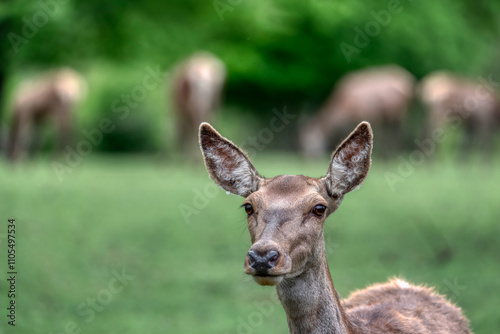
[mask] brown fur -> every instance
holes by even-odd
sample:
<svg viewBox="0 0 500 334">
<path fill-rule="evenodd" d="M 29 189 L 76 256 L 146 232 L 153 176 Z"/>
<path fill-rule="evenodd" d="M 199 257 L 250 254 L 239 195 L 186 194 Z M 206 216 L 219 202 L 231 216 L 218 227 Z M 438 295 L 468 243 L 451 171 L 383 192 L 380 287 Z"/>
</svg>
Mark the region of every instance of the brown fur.
<svg viewBox="0 0 500 334">
<path fill-rule="evenodd" d="M 184 153 L 188 156 L 194 152 L 196 148 L 196 131 L 200 123 L 206 121 L 211 121 L 215 112 L 219 105 L 222 97 L 222 92 L 226 76 L 226 70 L 224 64 L 213 54 L 206 52 L 198 52 L 179 64 L 174 71 L 172 86 L 172 95 L 173 105 L 177 123 L 176 127 L 178 143 Z"/>
<path fill-rule="evenodd" d="M 362 290 L 354 292 L 344 303 L 344 309 L 356 328 L 363 329 L 363 333 L 371 334 L 384 333 L 392 333 L 396 329 L 404 333 L 441 333 L 470 334 L 468 320 L 462 316 L 460 309 L 446 300 L 432 289 L 427 287 L 411 285 L 401 279 L 393 279 L 387 283 L 374 285 Z"/>
<path fill-rule="evenodd" d="M 326 218 L 337 209 L 346 194 L 361 185 L 369 171 L 372 142 L 372 132 L 369 124 L 364 122 L 355 129 L 333 154 L 326 176 L 318 179 L 300 175 L 282 175 L 267 179 L 259 175 L 245 154 L 231 142 L 224 138 L 207 123 L 200 125 L 200 142 L 207 169 L 213 180 L 226 191 L 246 197 L 243 204 L 248 214 L 248 224 L 252 245 L 245 259 L 245 273 L 252 276 L 258 284 L 275 286 L 280 300 L 286 312 L 290 333 L 299 334 L 313 333 L 318 334 L 374 334 L 391 333 L 420 334 L 470 334 L 468 322 L 459 309 L 428 288 L 415 286 L 400 280 L 394 280 L 356 292 L 347 301 L 341 302 L 332 282 L 326 258 L 323 228 Z M 316 209 L 326 207 L 325 214 L 320 214 Z"/>
<path fill-rule="evenodd" d="M 364 120 L 371 122 L 373 126 L 380 128 L 378 132 L 385 135 L 380 137 L 387 141 L 386 146 L 401 139 L 400 129 L 405 118 L 406 112 L 412 100 L 415 80 L 411 74 L 401 67 L 394 65 L 374 67 L 353 72 L 340 79 L 329 97 L 318 113 L 300 130 L 299 139 L 302 152 L 305 156 L 314 157 L 324 154 L 329 147 L 333 135 L 345 135 L 355 125 Z"/>
<path fill-rule="evenodd" d="M 427 122 L 426 129 L 428 137 L 434 129 L 444 128 L 461 123 L 462 129 L 466 131 L 462 144 L 463 148 L 477 140 L 477 145 L 491 149 L 492 133 L 500 127 L 500 100 L 494 88 L 485 82 L 481 82 L 468 79 L 446 72 L 434 72 L 423 78 L 418 90 L 421 99 L 427 110 Z"/>
<path fill-rule="evenodd" d="M 47 73 L 37 78 L 25 81 L 20 85 L 15 93 L 13 108 L 10 138 L 7 149 L 7 155 L 10 160 L 17 160 L 29 146 L 33 148 L 41 138 L 36 138 L 43 122 L 51 118 L 58 130 L 59 150 L 69 144 L 72 131 L 72 113 L 75 106 L 85 92 L 85 83 L 82 77 L 72 69 L 64 68 L 59 70 Z"/>
</svg>

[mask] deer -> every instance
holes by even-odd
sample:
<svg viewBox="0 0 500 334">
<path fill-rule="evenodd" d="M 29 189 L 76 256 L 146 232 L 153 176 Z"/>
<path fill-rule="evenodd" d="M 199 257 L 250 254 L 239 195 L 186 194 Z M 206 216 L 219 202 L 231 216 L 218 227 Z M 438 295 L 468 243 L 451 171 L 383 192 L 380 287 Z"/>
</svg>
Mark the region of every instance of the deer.
<svg viewBox="0 0 500 334">
<path fill-rule="evenodd" d="M 299 131 L 299 145 L 304 156 L 310 158 L 317 158 L 326 153 L 332 139 L 332 135 L 339 134 L 343 135 L 348 134 L 351 128 L 363 120 L 368 120 L 373 126 L 378 128 L 380 132 L 384 132 L 383 138 L 386 147 L 395 149 L 402 136 L 401 130 L 408 110 L 413 99 L 415 82 L 414 76 L 403 68 L 396 65 L 388 65 L 368 68 L 352 72 L 344 76 L 338 81 L 330 95 L 317 114 L 312 117 Z"/>
<path fill-rule="evenodd" d="M 494 87 L 486 82 L 477 81 L 445 71 L 437 71 L 424 76 L 417 90 L 420 98 L 427 111 L 426 136 L 430 136 L 431 131 L 461 126 L 465 133 L 461 144 L 463 152 L 468 146 L 475 144 L 491 150 L 494 130 L 500 128 L 500 100 Z"/>
<path fill-rule="evenodd" d="M 178 144 L 182 149 L 186 156 L 194 155 L 196 148 L 196 134 L 199 124 L 204 121 L 212 121 L 216 110 L 220 104 L 222 96 L 222 92 L 226 76 L 226 69 L 224 63 L 214 55 L 208 52 L 197 52 L 175 68 L 173 78 L 173 82 L 172 97 L 177 126 L 176 127 Z"/>
<path fill-rule="evenodd" d="M 245 197 L 242 206 L 246 212 L 250 237 L 252 245 L 245 257 L 244 271 L 261 286 L 275 286 L 278 297 L 286 313 L 289 330 L 291 334 L 432 334 L 471 334 L 468 320 L 463 316 L 461 309 L 449 302 L 431 288 L 411 284 L 402 279 L 396 278 L 355 292 L 346 300 L 342 301 L 333 284 L 326 257 L 323 227 L 328 216 L 337 210 L 346 194 L 359 187 L 365 179 L 370 168 L 373 139 L 372 129 L 368 122 L 362 122 L 355 129 L 334 151 L 325 177 L 315 178 L 299 175 L 283 175 L 267 178 L 260 175 L 242 150 L 230 141 L 222 136 L 209 123 L 201 123 L 199 130 L 199 141 L 206 168 L 211 179 L 220 187 L 229 193 Z"/>
<path fill-rule="evenodd" d="M 58 132 L 58 145 L 60 150 L 70 143 L 72 132 L 72 120 L 75 107 L 85 94 L 86 90 L 86 83 L 82 76 L 71 68 L 60 68 L 43 74 L 35 78 L 29 79 L 21 83 L 15 91 L 12 112 L 12 118 L 10 130 L 10 136 L 7 146 L 7 158 L 12 161 L 17 161 L 29 148 L 33 154 L 41 139 L 40 135 L 41 127 L 45 121 L 50 120 L 54 123 Z"/>
</svg>

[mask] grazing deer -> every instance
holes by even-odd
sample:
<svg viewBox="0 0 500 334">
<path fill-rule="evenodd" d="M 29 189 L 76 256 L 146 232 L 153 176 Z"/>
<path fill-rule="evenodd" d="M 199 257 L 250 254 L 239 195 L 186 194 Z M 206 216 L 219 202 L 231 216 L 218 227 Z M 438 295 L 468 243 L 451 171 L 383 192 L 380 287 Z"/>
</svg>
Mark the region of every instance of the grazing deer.
<svg viewBox="0 0 500 334">
<path fill-rule="evenodd" d="M 222 61 L 212 54 L 207 52 L 200 52 L 195 54 L 179 65 L 175 71 L 173 82 L 173 100 L 177 123 L 177 132 L 178 144 L 187 155 L 195 154 L 196 148 L 196 130 L 201 122 L 211 121 L 214 113 L 220 103 L 222 95 L 222 91 L 226 76 L 226 71 L 225 66 Z"/>
<path fill-rule="evenodd" d="M 243 206 L 248 217 L 248 224 L 252 245 L 245 259 L 245 273 L 252 276 L 258 284 L 275 286 L 280 300 L 286 312 L 290 333 L 343 334 L 470 334 L 468 322 L 459 309 L 429 288 L 412 285 L 397 278 L 386 283 L 375 285 L 354 293 L 344 303 L 340 299 L 332 282 L 325 253 L 323 226 L 327 217 L 337 209 L 346 194 L 360 186 L 367 174 L 371 164 L 372 132 L 369 123 L 362 122 L 342 143 L 333 155 L 326 176 L 318 179 L 300 175 L 282 175 L 271 178 L 264 178 L 258 173 L 246 155 L 234 144 L 223 137 L 206 122 L 200 126 L 200 144 L 206 167 L 211 178 L 226 191 L 245 197 Z"/>
<path fill-rule="evenodd" d="M 75 71 L 69 68 L 63 68 L 46 74 L 37 78 L 28 80 L 22 83 L 15 92 L 10 137 L 7 149 L 7 157 L 11 160 L 17 160 L 28 147 L 33 150 L 39 144 L 41 127 L 42 123 L 48 119 L 52 119 L 58 130 L 58 145 L 61 151 L 69 143 L 72 132 L 72 115 L 74 107 L 84 94 L 86 88 L 84 79 Z"/>
<path fill-rule="evenodd" d="M 423 78 L 418 88 L 420 97 L 427 110 L 427 116 L 426 135 L 430 135 L 431 131 L 439 128 L 454 127 L 463 123 L 462 129 L 466 131 L 462 141 L 462 149 L 472 143 L 491 149 L 492 135 L 495 129 L 500 127 L 500 101 L 494 87 L 485 82 L 474 81 L 443 71 L 438 71 L 430 74 Z"/>
<path fill-rule="evenodd" d="M 333 134 L 346 135 L 355 125 L 364 120 L 371 122 L 373 126 L 379 128 L 380 133 L 384 133 L 385 147 L 395 147 L 401 139 L 401 127 L 404 121 L 406 112 L 413 98 L 414 85 L 415 81 L 414 77 L 404 69 L 395 65 L 389 65 L 360 70 L 349 74 L 340 79 L 327 101 L 316 115 L 304 126 L 300 129 L 299 138 L 299 143 L 303 154 L 308 157 L 317 157 L 327 152 Z"/>
</svg>

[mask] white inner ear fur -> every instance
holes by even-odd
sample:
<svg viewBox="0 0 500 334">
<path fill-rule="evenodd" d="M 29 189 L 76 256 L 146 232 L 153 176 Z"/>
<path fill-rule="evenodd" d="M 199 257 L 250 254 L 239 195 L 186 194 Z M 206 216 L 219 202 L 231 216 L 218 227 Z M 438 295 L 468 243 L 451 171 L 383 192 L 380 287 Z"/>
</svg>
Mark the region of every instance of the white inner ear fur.
<svg viewBox="0 0 500 334">
<path fill-rule="evenodd" d="M 342 195 L 359 187 L 364 179 L 368 171 L 367 168 L 366 159 L 370 159 L 371 143 L 361 137 L 357 137 L 347 141 L 343 147 L 335 153 L 330 166 L 328 175 L 325 177 L 331 192 Z"/>
<path fill-rule="evenodd" d="M 243 154 L 243 153 L 222 141 L 214 141 L 212 146 L 205 149 L 204 153 L 206 159 L 211 160 L 216 168 L 213 172 L 219 180 L 219 182 L 215 181 L 221 188 L 235 194 L 242 196 L 247 196 L 258 188 L 259 177 L 256 171 Z"/>
</svg>

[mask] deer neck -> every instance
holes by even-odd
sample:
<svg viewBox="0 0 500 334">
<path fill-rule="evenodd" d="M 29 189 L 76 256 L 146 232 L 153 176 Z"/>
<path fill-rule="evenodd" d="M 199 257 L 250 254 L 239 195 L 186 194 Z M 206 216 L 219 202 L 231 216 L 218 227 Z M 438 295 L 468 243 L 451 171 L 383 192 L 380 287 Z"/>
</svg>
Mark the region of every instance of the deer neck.
<svg viewBox="0 0 500 334">
<path fill-rule="evenodd" d="M 287 320 L 290 331 L 293 334 L 304 333 L 317 334 L 353 334 L 350 323 L 346 316 L 340 303 L 339 298 L 332 282 L 325 254 L 324 244 L 322 244 L 310 266 L 300 275 L 289 279 L 285 279 L 277 285 L 277 291 L 278 295 L 287 315 Z"/>
</svg>

